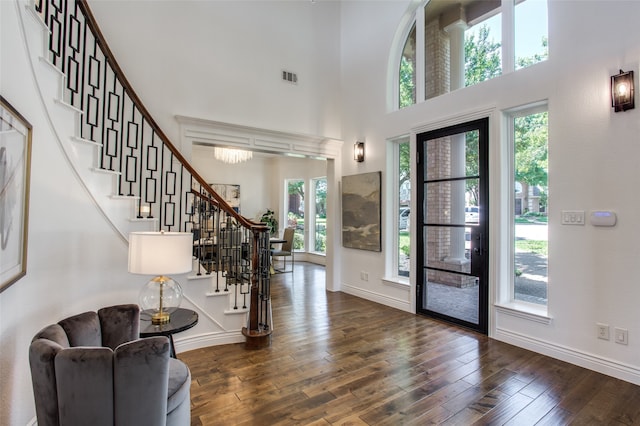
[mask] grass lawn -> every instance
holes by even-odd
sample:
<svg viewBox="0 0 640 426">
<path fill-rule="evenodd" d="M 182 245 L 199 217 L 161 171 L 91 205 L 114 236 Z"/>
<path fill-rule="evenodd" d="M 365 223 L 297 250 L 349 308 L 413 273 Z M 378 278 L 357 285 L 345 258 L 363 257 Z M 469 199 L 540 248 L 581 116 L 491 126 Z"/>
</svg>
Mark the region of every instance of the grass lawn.
<svg viewBox="0 0 640 426">
<path fill-rule="evenodd" d="M 548 248 L 548 241 L 540 240 L 516 240 L 515 245 L 517 251 L 525 252 L 529 252 L 535 254 L 547 256 Z"/>
</svg>

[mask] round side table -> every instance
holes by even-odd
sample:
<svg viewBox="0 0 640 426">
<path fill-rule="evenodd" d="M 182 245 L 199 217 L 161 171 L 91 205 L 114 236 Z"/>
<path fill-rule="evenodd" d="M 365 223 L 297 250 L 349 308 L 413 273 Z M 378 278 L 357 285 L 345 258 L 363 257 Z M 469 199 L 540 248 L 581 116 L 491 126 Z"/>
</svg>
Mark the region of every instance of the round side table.
<svg viewBox="0 0 640 426">
<path fill-rule="evenodd" d="M 175 347 L 174 348 L 173 334 L 181 332 L 194 327 L 198 321 L 198 315 L 195 311 L 183 308 L 179 308 L 170 315 L 170 321 L 164 324 L 153 324 L 151 320 L 152 311 L 142 311 L 140 314 L 140 337 L 163 336 L 167 336 L 170 341 L 170 351 L 171 357 L 176 358 Z"/>
</svg>

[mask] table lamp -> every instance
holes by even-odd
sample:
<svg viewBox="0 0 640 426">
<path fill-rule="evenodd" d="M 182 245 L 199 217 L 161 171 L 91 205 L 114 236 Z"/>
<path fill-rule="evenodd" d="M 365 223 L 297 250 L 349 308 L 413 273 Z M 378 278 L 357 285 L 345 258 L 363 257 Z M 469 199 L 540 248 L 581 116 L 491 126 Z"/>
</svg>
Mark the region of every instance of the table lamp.
<svg viewBox="0 0 640 426">
<path fill-rule="evenodd" d="M 179 283 L 166 275 L 186 273 L 192 270 L 192 251 L 193 237 L 192 233 L 160 231 L 162 232 L 133 232 L 129 234 L 129 260 L 128 271 L 133 274 L 150 275 L 156 275 L 141 289 L 139 301 L 141 308 L 145 311 L 151 312 L 153 324 L 163 324 L 170 321 L 170 314 L 179 307 L 182 297 L 182 290 Z"/>
</svg>

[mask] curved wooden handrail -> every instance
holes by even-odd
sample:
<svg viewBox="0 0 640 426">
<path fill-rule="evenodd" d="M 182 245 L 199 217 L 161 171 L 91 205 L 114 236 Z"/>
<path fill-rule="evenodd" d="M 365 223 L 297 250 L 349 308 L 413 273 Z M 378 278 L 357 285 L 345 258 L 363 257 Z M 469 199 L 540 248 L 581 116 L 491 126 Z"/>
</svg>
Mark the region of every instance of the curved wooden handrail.
<svg viewBox="0 0 640 426">
<path fill-rule="evenodd" d="M 259 222 L 255 222 L 245 218 L 237 213 L 232 208 L 233 217 L 237 219 L 240 218 L 244 218 L 249 225 L 245 227 L 247 227 L 259 231 L 266 231 L 270 227 L 263 223 Z M 205 202 L 211 203 L 216 205 L 220 205 L 218 199 L 211 198 L 199 192 L 192 189 L 191 192 L 194 196 Z"/>
<path fill-rule="evenodd" d="M 218 205 L 227 213 L 231 215 L 243 225 L 248 228 L 253 228 L 256 224 L 236 212 L 221 196 L 211 189 L 209 185 L 191 165 L 173 144 L 153 118 L 129 82 L 114 56 L 89 7 L 86 0 L 77 0 L 77 4 L 84 15 L 87 24 L 93 33 L 96 41 L 126 92 L 139 110 L 155 133 L 159 136 L 163 143 L 171 152 L 182 165 L 203 188 L 206 188 L 207 193 L 215 199 Z"/>
<path fill-rule="evenodd" d="M 82 113 L 78 131 L 80 139 L 95 143 L 100 147 L 98 168 L 118 174 L 116 191 L 118 196 L 138 198 L 138 218 L 142 218 L 142 204 L 148 204 L 149 219 L 155 213 L 159 219 L 159 227 L 184 229 L 201 229 L 204 214 L 220 219 L 220 214 L 243 230 L 241 234 L 252 249 L 250 265 L 243 264 L 243 246 L 230 246 L 222 249 L 236 250 L 235 255 L 226 256 L 222 264 L 222 274 L 215 273 L 216 280 L 222 275 L 225 280 L 225 291 L 230 285 L 235 287 L 234 308 L 250 294 L 251 303 L 247 326 L 241 330 L 246 337 L 247 347 L 257 347 L 268 344 L 271 333 L 269 226 L 246 218 L 238 213 L 212 188 L 179 151 L 156 122 L 126 77 L 109 46 L 86 0 L 35 0 L 33 6 L 50 31 L 49 60 L 66 78 L 61 99 Z M 135 119 L 123 116 L 126 107 L 135 113 Z M 150 136 L 146 139 L 138 134 L 138 125 L 143 129 L 139 132 Z M 248 275 L 242 272 L 245 266 L 252 268 Z M 245 291 L 246 283 L 250 283 L 250 293 Z M 125 140 L 123 128 L 126 130 L 129 139 Z M 106 88 L 107 80 L 113 87 Z M 117 122 L 119 128 L 111 127 Z"/>
</svg>

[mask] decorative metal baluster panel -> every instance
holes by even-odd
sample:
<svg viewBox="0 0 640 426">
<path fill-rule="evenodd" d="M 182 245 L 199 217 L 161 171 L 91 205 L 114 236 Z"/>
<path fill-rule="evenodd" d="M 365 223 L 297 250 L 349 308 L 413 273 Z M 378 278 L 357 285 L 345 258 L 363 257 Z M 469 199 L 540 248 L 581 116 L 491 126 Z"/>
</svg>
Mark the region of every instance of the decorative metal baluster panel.
<svg viewBox="0 0 640 426">
<path fill-rule="evenodd" d="M 234 309 L 246 308 L 254 290 L 258 292 L 257 312 L 260 330 L 270 330 L 270 251 L 268 230 L 237 216 L 205 182 L 183 158 L 154 122 L 126 80 L 104 40 L 84 0 L 36 0 L 33 6 L 49 30 L 49 61 L 66 76 L 62 100 L 82 112 L 78 130 L 80 138 L 100 144 L 98 167 L 118 174 L 115 194 L 137 198 L 136 218 L 157 218 L 161 230 L 194 232 L 194 255 L 197 260 L 197 274 L 215 274 L 215 291 L 234 292 Z"/>
</svg>

